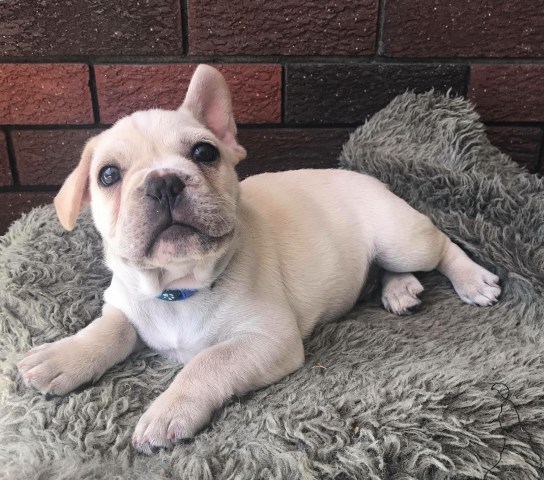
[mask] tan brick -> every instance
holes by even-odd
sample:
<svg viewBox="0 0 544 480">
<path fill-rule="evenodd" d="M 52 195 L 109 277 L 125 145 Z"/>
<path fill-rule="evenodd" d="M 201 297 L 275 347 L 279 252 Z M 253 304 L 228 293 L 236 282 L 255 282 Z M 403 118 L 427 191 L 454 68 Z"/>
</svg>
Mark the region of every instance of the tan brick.
<svg viewBox="0 0 544 480">
<path fill-rule="evenodd" d="M 160 64 L 158 65 L 99 65 L 95 67 L 101 122 L 107 124 L 112 123 L 123 116 L 138 110 L 153 108 L 175 109 L 180 105 L 184 97 L 192 74 L 196 66 L 188 64 Z M 264 64 L 230 64 L 226 65 L 215 65 L 225 76 L 231 90 L 236 120 L 240 123 L 279 123 L 281 119 L 281 66 Z"/>
<path fill-rule="evenodd" d="M 0 64 L 0 124 L 68 124 L 93 123 L 93 117 L 90 90 L 88 85 L 89 79 L 88 65 L 78 64 Z"/>
<path fill-rule="evenodd" d="M 302 2 L 297 0 L 269 1 L 245 0 L 241 1 L 207 0 L 209 1 L 189 0 L 189 53 L 201 55 L 366 55 L 375 53 L 378 0 L 359 0 L 355 2 L 347 0 L 339 0 L 332 2 L 309 0 Z"/>
<path fill-rule="evenodd" d="M 0 18 L 3 33 L 8 33 L 1 36 L 0 53 L 3 57 L 62 55 L 174 55 L 182 53 L 181 15 L 179 0 L 148 0 L 141 2 L 130 0 L 100 0 L 69 2 L 62 0 L 32 1 L 19 1 L 9 0 L 1 3 Z"/>
<path fill-rule="evenodd" d="M 475 104 L 477 110 L 485 121 L 544 121 L 544 65 L 528 64 L 518 65 L 478 64 L 472 66 L 469 88 L 469 97 Z"/>
<path fill-rule="evenodd" d="M 507 154 L 515 161 L 521 165 L 525 166 L 529 171 L 534 172 L 538 169 L 539 156 L 543 134 L 542 129 L 537 127 L 521 127 L 499 126 L 488 126 L 486 130 L 491 143 L 498 147 L 502 151 Z"/>
<path fill-rule="evenodd" d="M 331 129 L 327 128 L 317 129 L 279 129 L 275 128 L 261 129 L 247 129 L 241 128 L 238 137 L 239 143 L 245 147 L 249 156 L 237 166 L 238 173 L 241 178 L 264 172 L 306 168 L 336 168 L 338 164 L 338 159 L 342 146 L 348 139 L 351 129 Z"/>
<path fill-rule="evenodd" d="M 454 93 L 465 93 L 467 68 L 465 65 L 446 64 L 355 64 L 351 63 L 335 64 L 301 64 L 289 63 L 286 68 L 285 107 L 286 122 L 290 124 L 315 124 L 326 125 L 331 123 L 352 124 L 361 124 L 371 115 L 383 108 L 396 96 L 412 89 L 418 93 L 427 91 L 433 88 L 438 91 L 445 92 L 451 88 Z"/>
<path fill-rule="evenodd" d="M 13 221 L 20 217 L 24 213 L 26 213 L 36 206 L 51 203 L 55 194 L 52 192 L 16 192 L 14 193 L 0 193 L 0 202 L 2 206 L 0 210 L 0 235 L 4 234 Z"/>
<path fill-rule="evenodd" d="M 65 179 L 78 162 L 85 143 L 88 139 L 102 131 L 97 129 L 78 130 L 22 130 L 14 131 L 12 135 L 20 183 L 24 185 L 61 185 Z"/>
<path fill-rule="evenodd" d="M 469 0 L 441 1 L 431 0 L 396 0 L 385 2 L 384 20 L 384 46 L 386 54 L 394 56 L 427 57 L 480 57 L 531 57 L 544 56 L 544 3 L 540 0 L 483 0 L 479 1 Z"/>
</svg>

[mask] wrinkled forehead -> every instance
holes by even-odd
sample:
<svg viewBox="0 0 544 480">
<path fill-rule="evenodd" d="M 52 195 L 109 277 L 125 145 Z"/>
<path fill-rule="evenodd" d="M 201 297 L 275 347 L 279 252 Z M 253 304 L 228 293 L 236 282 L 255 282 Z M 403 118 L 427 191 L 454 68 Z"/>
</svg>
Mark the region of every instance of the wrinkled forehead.
<svg viewBox="0 0 544 480">
<path fill-rule="evenodd" d="M 119 161 L 133 159 L 155 157 L 186 151 L 188 147 L 202 141 L 207 141 L 217 145 L 217 140 L 211 132 L 204 127 L 187 111 L 148 110 L 137 112 L 120 120 L 109 129 L 102 133 L 95 151 L 95 158 L 110 157 Z"/>
</svg>

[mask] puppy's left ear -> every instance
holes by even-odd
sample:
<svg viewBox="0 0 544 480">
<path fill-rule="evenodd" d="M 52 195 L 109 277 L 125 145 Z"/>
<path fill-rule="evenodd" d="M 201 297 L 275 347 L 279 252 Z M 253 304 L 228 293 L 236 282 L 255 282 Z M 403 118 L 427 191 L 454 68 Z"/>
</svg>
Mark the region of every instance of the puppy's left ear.
<svg viewBox="0 0 544 480">
<path fill-rule="evenodd" d="M 237 131 L 232 109 L 231 95 L 225 79 L 219 71 L 208 65 L 199 65 L 193 75 L 184 101 L 180 109 L 184 108 L 190 111 L 195 118 L 210 130 L 234 152 L 235 164 L 246 157 L 246 150 L 238 144 L 236 137 Z"/>
<path fill-rule="evenodd" d="M 79 163 L 75 170 L 68 176 L 54 200 L 56 211 L 61 224 L 65 229 L 70 231 L 74 229 L 78 215 L 82 208 L 90 202 L 89 177 L 91 161 L 97 136 L 88 141 L 84 149 Z"/>
</svg>

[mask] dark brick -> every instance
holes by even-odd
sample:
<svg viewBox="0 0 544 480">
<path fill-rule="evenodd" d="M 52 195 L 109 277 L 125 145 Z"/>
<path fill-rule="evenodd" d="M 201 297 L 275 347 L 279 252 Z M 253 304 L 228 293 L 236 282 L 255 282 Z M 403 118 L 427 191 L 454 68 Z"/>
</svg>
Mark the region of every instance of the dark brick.
<svg viewBox="0 0 544 480">
<path fill-rule="evenodd" d="M 285 99 L 286 121 L 292 123 L 324 124 L 328 123 L 359 124 L 371 115 L 387 105 L 395 96 L 413 88 L 417 92 L 423 92 L 433 88 L 443 92 L 451 88 L 453 92 L 464 93 L 467 67 L 463 65 L 363 64 L 288 64 L 287 69 L 286 100 Z"/>
<path fill-rule="evenodd" d="M 0 202 L 3 207 L 0 211 L 0 235 L 4 234 L 13 221 L 20 217 L 24 213 L 26 213 L 36 206 L 51 203 L 55 194 L 51 192 L 22 192 L 20 193 L 0 193 Z"/>
<path fill-rule="evenodd" d="M 374 53 L 378 6 L 378 0 L 363 0 L 356 2 L 345 0 L 339 0 L 333 3 L 313 0 L 303 2 L 292 0 L 277 2 L 250 0 L 235 2 L 216 0 L 207 1 L 189 0 L 189 54 L 208 55 L 353 55 Z"/>
<path fill-rule="evenodd" d="M 196 66 L 188 64 L 161 64 L 159 65 L 99 65 L 95 66 L 101 121 L 105 123 L 112 123 L 121 117 L 134 111 L 152 108 L 160 108 L 175 109 L 181 104 L 193 72 Z M 224 75 L 231 89 L 236 120 L 241 123 L 279 123 L 281 119 L 281 66 L 260 64 L 230 64 L 226 65 L 215 65 Z"/>
<path fill-rule="evenodd" d="M 13 183 L 10 165 L 9 160 L 6 140 L 4 132 L 0 132 L 0 186 L 7 186 Z"/>
<path fill-rule="evenodd" d="M 47 124 L 92 123 L 93 119 L 89 82 L 88 66 L 79 64 L 0 64 L 0 124 Z"/>
<path fill-rule="evenodd" d="M 91 129 L 84 130 L 24 130 L 14 131 L 12 135 L 20 181 L 21 185 L 60 185 L 77 164 L 86 141 L 91 137 L 98 134 L 101 130 Z"/>
<path fill-rule="evenodd" d="M 129 0 L 94 0 L 90 1 L 58 0 L 37 1 L 33 0 L 8 0 L 3 2 L 0 11 L 0 36 L 2 43 L 0 50 L 2 57 L 84 55 L 174 55 L 182 53 L 180 1 L 176 0 L 147 0 L 143 2 L 136 2 Z"/>
<path fill-rule="evenodd" d="M 338 166 L 338 159 L 342 146 L 348 139 L 351 129 L 243 129 L 239 131 L 238 139 L 240 144 L 244 146 L 248 152 L 248 157 L 238 165 L 238 171 L 240 178 L 264 172 L 306 168 L 333 168 Z"/>
<path fill-rule="evenodd" d="M 517 0 L 458 0 L 449 2 L 432 0 L 389 0 L 385 3 L 384 44 L 385 54 L 395 56 L 434 57 L 447 56 L 531 57 L 544 56 L 544 2 L 540 0 L 521 1 Z"/>
<path fill-rule="evenodd" d="M 471 77 L 469 88 L 469 97 L 475 104 L 478 111 L 484 120 L 528 121 L 544 121 L 544 65 L 499 65 L 472 65 Z"/>
<path fill-rule="evenodd" d="M 535 127 L 523 127 L 487 126 L 487 133 L 490 141 L 502 151 L 510 156 L 513 160 L 522 165 L 532 172 L 536 172 L 538 165 L 541 143 L 543 139 L 543 132 L 541 128 Z"/>
</svg>

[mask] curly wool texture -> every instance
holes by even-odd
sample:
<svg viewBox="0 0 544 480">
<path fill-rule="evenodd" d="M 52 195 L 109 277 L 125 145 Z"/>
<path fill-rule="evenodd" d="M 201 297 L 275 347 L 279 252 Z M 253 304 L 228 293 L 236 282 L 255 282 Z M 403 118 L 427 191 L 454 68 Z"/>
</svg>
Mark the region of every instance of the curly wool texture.
<svg viewBox="0 0 544 480">
<path fill-rule="evenodd" d="M 422 310 L 409 317 L 395 317 L 381 308 L 376 297 L 357 306 L 350 314 L 332 323 L 319 326 L 306 342 L 307 359 L 304 367 L 279 383 L 230 402 L 194 440 L 152 457 L 136 455 L 129 442 L 138 418 L 181 368 L 145 350 L 106 373 L 96 384 L 52 401 L 21 385 L 15 365 L 24 350 L 74 333 L 98 315 L 109 274 L 102 263 L 100 242 L 87 213 L 72 233 L 62 231 L 51 207 L 37 208 L 16 223 L 0 241 L 0 477 L 10 479 L 315 479 L 509 479 L 542 479 L 541 459 L 544 455 L 543 295 L 544 279 L 544 192 L 542 180 L 523 171 L 489 143 L 471 105 L 461 98 L 448 98 L 430 93 L 422 95 L 403 94 L 352 134 L 341 155 L 341 166 L 376 176 L 425 214 L 481 264 L 500 274 L 504 293 L 498 305 L 487 309 L 463 305 L 445 278 L 435 273 L 420 275 L 424 287 Z M 506 384 L 522 421 L 521 426 L 515 409 L 490 388 L 495 381 Z"/>
</svg>

